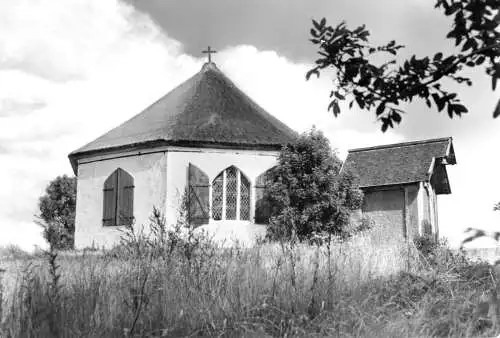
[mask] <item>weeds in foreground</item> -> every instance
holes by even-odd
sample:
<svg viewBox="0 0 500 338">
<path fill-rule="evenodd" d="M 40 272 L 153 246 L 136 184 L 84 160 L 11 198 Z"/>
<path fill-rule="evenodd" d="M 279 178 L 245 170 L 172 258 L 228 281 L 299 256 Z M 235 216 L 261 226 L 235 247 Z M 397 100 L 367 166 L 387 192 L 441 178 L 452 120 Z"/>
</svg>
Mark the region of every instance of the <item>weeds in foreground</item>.
<svg viewBox="0 0 500 338">
<path fill-rule="evenodd" d="M 48 254 L 44 260 L 35 259 L 18 274 L 9 278 L 4 289 L 4 309 L 0 329 L 4 337 L 121 337 L 240 336 L 355 336 L 388 337 L 441 336 L 492 336 L 498 329 L 497 313 L 491 304 L 496 301 L 496 278 L 491 266 L 484 263 L 473 263 L 460 253 L 454 253 L 441 245 L 418 257 L 412 250 L 411 270 L 407 269 L 408 245 L 404 243 L 374 243 L 369 237 L 358 236 L 346 242 L 327 241 L 324 245 L 309 246 L 298 243 L 265 244 L 249 249 L 219 247 L 208 238 L 180 225 L 174 235 L 167 233 L 159 213 L 152 218 L 153 236 L 148 236 L 140 229 L 129 228 L 120 246 L 100 254 L 86 252 L 76 255 L 57 253 Z"/>
</svg>

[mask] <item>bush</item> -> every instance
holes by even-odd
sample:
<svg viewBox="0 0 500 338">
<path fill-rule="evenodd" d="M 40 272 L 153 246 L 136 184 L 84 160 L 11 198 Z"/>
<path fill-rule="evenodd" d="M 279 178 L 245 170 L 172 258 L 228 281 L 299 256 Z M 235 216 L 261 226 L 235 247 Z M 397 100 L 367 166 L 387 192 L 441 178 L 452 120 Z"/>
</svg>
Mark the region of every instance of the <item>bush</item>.
<svg viewBox="0 0 500 338">
<path fill-rule="evenodd" d="M 340 172 L 342 163 L 332 150 L 328 140 L 322 133 L 314 128 L 308 132 L 303 134 L 294 142 L 284 147 L 279 156 L 277 166 L 270 170 L 265 195 L 271 205 L 271 216 L 267 234 L 270 239 L 289 239 L 295 236 L 300 240 L 310 239 L 314 235 L 325 233 L 330 234 L 343 235 L 350 220 L 350 212 L 359 208 L 362 202 L 362 192 L 357 188 L 354 176 L 348 172 Z"/>
<path fill-rule="evenodd" d="M 421 235 L 423 236 L 418 236 L 413 239 L 413 241 L 417 249 L 424 257 L 428 257 L 435 253 L 440 244 L 435 238 L 433 235 Z"/>
<path fill-rule="evenodd" d="M 76 196 L 77 182 L 76 177 L 70 177 L 64 175 L 57 177 L 48 184 L 43 195 L 39 199 L 39 205 L 40 214 L 36 217 L 40 218 L 38 222 L 44 229 L 43 235 L 47 242 L 55 249 L 72 249 L 74 245 L 75 216 L 76 208 Z"/>
</svg>

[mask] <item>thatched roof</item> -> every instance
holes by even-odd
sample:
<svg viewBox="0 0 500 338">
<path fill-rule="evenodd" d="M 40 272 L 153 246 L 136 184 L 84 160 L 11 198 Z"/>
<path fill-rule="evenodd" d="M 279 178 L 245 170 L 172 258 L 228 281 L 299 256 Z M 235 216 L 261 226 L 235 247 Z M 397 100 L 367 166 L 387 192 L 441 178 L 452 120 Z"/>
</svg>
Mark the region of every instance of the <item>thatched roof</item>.
<svg viewBox="0 0 500 338">
<path fill-rule="evenodd" d="M 450 191 L 446 173 L 445 164 L 456 164 L 455 156 L 451 137 L 443 138 L 401 143 L 349 150 L 347 157 L 342 170 L 350 170 L 359 176 L 359 183 L 361 188 L 395 185 L 429 181 L 435 174 L 439 176 L 437 180 L 438 185 L 437 189 L 438 193 L 449 193 Z"/>
<path fill-rule="evenodd" d="M 256 149 L 280 149 L 281 145 L 290 141 L 297 136 L 295 132 L 263 109 L 245 94 L 212 63 L 205 63 L 201 71 L 174 89 L 137 115 L 93 141 L 73 152 L 69 156 L 73 164 L 77 158 L 115 149 L 125 149 L 131 146 L 146 145 L 159 145 L 214 146 L 234 146 L 240 148 L 244 147 Z"/>
</svg>

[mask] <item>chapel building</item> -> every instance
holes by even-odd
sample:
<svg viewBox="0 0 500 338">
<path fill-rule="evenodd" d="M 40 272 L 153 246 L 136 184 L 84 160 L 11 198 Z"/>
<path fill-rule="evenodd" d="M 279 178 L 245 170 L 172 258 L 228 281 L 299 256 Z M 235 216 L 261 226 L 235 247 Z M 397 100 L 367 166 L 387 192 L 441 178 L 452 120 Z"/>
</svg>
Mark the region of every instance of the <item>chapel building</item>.
<svg viewBox="0 0 500 338">
<path fill-rule="evenodd" d="M 174 89 L 137 115 L 93 141 L 68 155 L 77 179 L 77 202 L 75 226 L 75 247 L 110 247 L 119 242 L 122 226 L 131 224 L 135 226 L 147 225 L 154 206 L 164 213 L 168 225 L 173 225 L 177 220 L 182 199 L 187 199 L 187 218 L 190 223 L 208 229 L 216 239 L 236 240 L 242 242 L 251 241 L 265 233 L 265 226 L 260 224 L 258 206 L 263 194 L 263 180 L 265 172 L 276 164 L 276 160 L 282 145 L 292 141 L 298 134 L 260 107 L 219 70 L 215 63 L 208 61 L 198 73 Z"/>
</svg>

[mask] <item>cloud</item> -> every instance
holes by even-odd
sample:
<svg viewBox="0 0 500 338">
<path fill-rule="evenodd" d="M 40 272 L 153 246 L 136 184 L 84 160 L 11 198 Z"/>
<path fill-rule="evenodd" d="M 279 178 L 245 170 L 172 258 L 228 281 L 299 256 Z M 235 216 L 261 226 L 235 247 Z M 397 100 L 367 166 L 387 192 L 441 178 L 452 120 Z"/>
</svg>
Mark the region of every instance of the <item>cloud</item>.
<svg viewBox="0 0 500 338">
<path fill-rule="evenodd" d="M 0 118 L 9 116 L 18 115 L 23 115 L 31 113 L 41 109 L 47 106 L 47 103 L 42 100 L 38 99 L 34 99 L 29 101 L 23 101 L 15 99 L 4 99 L 0 101 Z"/>
</svg>

